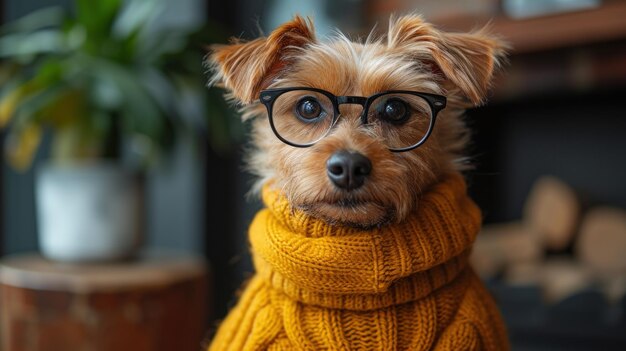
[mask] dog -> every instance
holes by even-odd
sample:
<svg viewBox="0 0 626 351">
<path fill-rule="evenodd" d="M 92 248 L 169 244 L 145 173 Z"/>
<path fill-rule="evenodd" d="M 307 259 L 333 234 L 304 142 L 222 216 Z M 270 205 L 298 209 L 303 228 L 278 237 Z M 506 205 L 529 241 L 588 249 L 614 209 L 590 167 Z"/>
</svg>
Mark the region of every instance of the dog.
<svg viewBox="0 0 626 351">
<path fill-rule="evenodd" d="M 445 33 L 413 14 L 391 19 L 387 33 L 377 36 L 372 34 L 362 41 L 352 41 L 340 33 L 325 41 L 317 40 L 312 20 L 296 16 L 265 37 L 212 46 L 206 62 L 212 75 L 210 84 L 226 88 L 227 98 L 240 106 L 244 120 L 252 122 L 252 146 L 247 163 L 250 171 L 259 177 L 254 189 L 261 193 L 266 206 L 257 216 L 250 227 L 250 242 L 256 273 L 217 332 L 209 350 L 507 350 L 508 346 L 505 328 L 494 302 L 467 263 L 467 256 L 480 225 L 480 212 L 467 195 L 461 172 L 472 166 L 464 154 L 471 136 L 463 120 L 464 109 L 484 103 L 493 75 L 505 58 L 506 45 L 485 30 L 469 33 Z"/>
</svg>

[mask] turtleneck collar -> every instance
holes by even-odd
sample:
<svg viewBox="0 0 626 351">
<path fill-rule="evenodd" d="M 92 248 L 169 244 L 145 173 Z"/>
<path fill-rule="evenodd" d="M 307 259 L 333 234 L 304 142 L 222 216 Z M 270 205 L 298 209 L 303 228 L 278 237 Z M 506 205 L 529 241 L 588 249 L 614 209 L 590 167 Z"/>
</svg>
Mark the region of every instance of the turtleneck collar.
<svg viewBox="0 0 626 351">
<path fill-rule="evenodd" d="M 467 256 L 480 226 L 481 218 L 480 210 L 467 195 L 465 183 L 461 175 L 453 174 L 434 186 L 420 198 L 415 211 L 401 223 L 394 223 L 368 230 L 332 225 L 292 208 L 281 192 L 268 186 L 263 189 L 263 199 L 267 208 L 258 213 L 250 228 L 250 239 L 255 267 L 259 273 L 277 290 L 296 300 L 325 307 L 363 310 L 383 307 L 415 300 L 454 280 L 467 267 Z"/>
</svg>

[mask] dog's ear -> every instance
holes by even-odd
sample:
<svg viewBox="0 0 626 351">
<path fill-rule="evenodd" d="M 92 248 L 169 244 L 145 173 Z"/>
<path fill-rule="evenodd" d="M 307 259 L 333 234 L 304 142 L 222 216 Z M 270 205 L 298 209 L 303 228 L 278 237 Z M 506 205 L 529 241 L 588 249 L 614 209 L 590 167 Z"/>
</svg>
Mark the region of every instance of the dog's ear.
<svg viewBox="0 0 626 351">
<path fill-rule="evenodd" d="M 507 45 L 503 42 L 487 34 L 485 30 L 472 33 L 446 33 L 436 29 L 416 15 L 407 15 L 391 21 L 387 38 L 389 48 L 404 51 L 429 65 L 434 65 L 433 69 L 442 73 L 446 79 L 459 88 L 464 95 L 475 105 L 480 104 L 486 94 L 495 70 L 504 58 Z"/>
<path fill-rule="evenodd" d="M 247 104 L 257 99 L 260 91 L 270 85 L 273 79 L 277 78 L 288 65 L 293 56 L 295 50 L 315 41 L 313 22 L 310 18 L 305 19 L 296 15 L 291 21 L 280 26 L 267 37 L 263 37 L 247 42 L 235 42 L 229 45 L 217 45 L 211 46 L 211 52 L 208 57 L 208 65 L 214 71 L 210 84 L 218 84 L 228 89 L 234 98 L 243 104 Z"/>
</svg>

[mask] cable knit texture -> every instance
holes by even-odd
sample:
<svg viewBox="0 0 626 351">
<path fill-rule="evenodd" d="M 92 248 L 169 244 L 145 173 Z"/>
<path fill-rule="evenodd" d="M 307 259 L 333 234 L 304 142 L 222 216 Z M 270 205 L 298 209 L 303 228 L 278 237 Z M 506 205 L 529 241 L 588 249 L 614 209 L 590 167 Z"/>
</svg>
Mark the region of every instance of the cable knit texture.
<svg viewBox="0 0 626 351">
<path fill-rule="evenodd" d="M 250 280 L 239 301 L 221 325 L 209 349 L 213 351 L 240 350 L 508 350 L 505 328 L 494 302 L 468 264 L 468 254 L 480 226 L 481 216 L 479 209 L 467 195 L 462 175 L 452 174 L 421 197 L 414 214 L 403 222 L 368 230 L 331 225 L 293 209 L 279 191 L 268 187 L 263 189 L 263 199 L 267 207 L 259 212 L 250 227 L 250 241 L 257 274 Z"/>
</svg>

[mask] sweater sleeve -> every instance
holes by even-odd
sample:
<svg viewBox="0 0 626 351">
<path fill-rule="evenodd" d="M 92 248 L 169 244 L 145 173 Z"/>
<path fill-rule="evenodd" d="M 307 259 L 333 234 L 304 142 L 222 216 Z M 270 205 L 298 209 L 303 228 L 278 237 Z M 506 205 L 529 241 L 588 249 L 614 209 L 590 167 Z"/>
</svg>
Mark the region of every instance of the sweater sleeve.
<svg viewBox="0 0 626 351">
<path fill-rule="evenodd" d="M 237 305 L 232 309 L 225 320 L 221 323 L 213 340 L 209 346 L 208 351 L 249 350 L 266 350 L 282 329 L 282 321 L 273 308 L 270 303 L 270 298 L 264 282 L 257 277 L 254 277 L 244 291 Z"/>
<path fill-rule="evenodd" d="M 482 284 L 479 278 L 474 274 L 472 274 L 471 281 L 467 291 L 459 307 L 459 311 L 451 324 L 445 329 L 438 342 L 435 351 L 453 350 L 509 351 L 509 344 L 507 338 L 507 334 L 498 309 L 490 294 Z"/>
<path fill-rule="evenodd" d="M 439 339 L 434 350 L 437 351 L 477 351 L 484 350 L 478 331 L 472 323 L 468 321 L 458 321 L 458 320 L 449 325 Z"/>
</svg>

